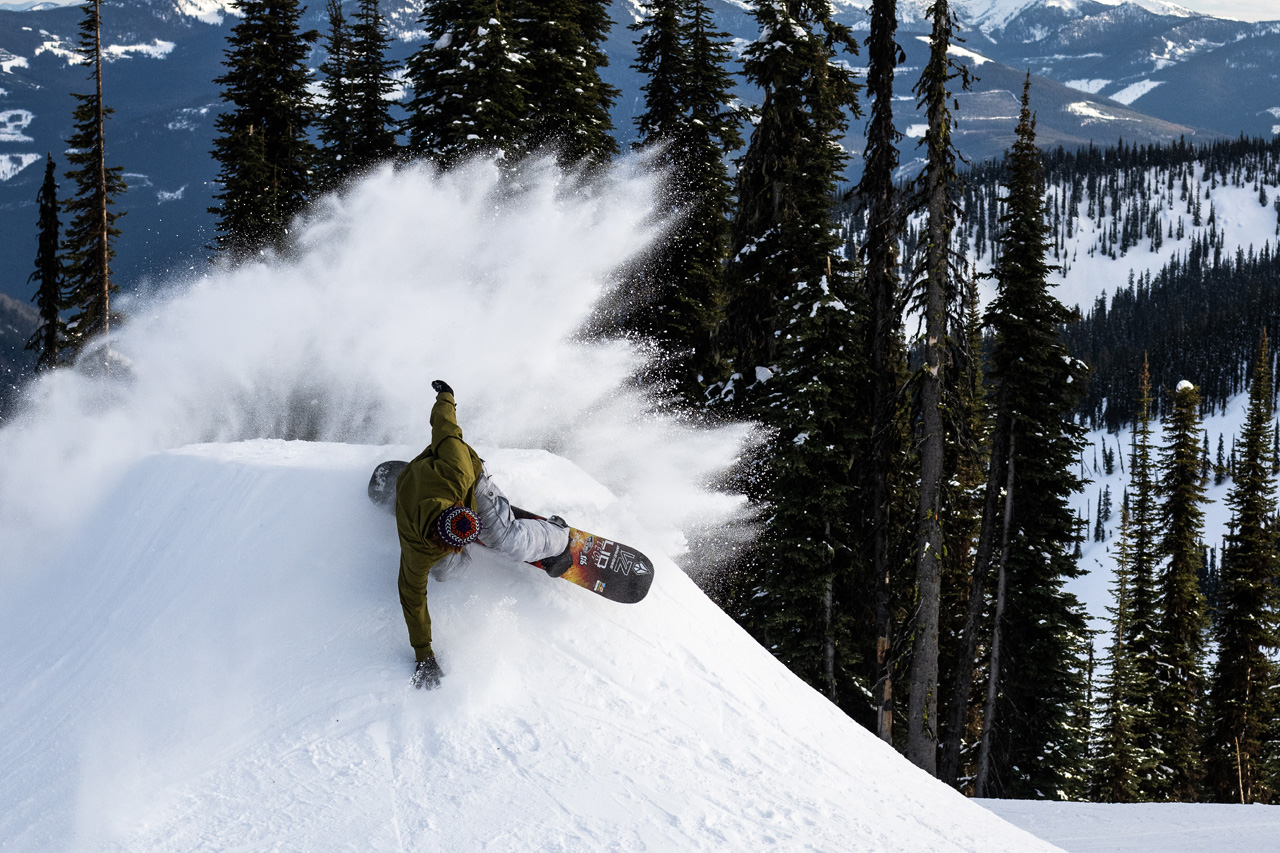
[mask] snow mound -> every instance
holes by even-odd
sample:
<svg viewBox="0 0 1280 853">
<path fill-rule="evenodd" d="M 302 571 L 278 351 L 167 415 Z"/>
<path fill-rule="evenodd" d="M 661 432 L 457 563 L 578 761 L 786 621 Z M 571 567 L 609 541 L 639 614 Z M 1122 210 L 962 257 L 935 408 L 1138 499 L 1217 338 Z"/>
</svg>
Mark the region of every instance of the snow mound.
<svg viewBox="0 0 1280 853">
<path fill-rule="evenodd" d="M 374 463 L 418 449 L 317 442 L 256 440 L 188 446 L 147 456 L 127 469 L 101 503 L 62 538 L 63 546 L 41 571 L 23 573 L 0 603 L 0 823 L 0 838 L 13 849 L 163 850 L 256 849 L 286 843 L 291 849 L 702 850 L 790 849 L 980 851 L 1053 849 L 920 772 L 791 674 L 716 608 L 661 550 L 666 536 L 645 530 L 625 501 L 564 458 L 539 450 L 478 448 L 514 501 L 634 544 L 654 558 L 658 573 L 651 595 L 639 605 L 615 605 L 527 566 L 482 553 L 466 575 L 429 587 L 437 651 L 447 675 L 438 692 L 413 691 L 407 684 L 412 658 L 395 591 L 398 552 L 393 519 L 367 502 L 364 485 Z"/>
</svg>

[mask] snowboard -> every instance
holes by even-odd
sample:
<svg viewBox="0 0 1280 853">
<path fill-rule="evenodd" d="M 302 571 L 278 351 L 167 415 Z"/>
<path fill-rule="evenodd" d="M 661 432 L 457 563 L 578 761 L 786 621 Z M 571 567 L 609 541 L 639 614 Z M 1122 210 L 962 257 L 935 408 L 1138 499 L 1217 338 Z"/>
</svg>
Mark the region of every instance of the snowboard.
<svg viewBox="0 0 1280 853">
<path fill-rule="evenodd" d="M 623 603 L 635 603 L 644 599 L 653 581 L 653 563 L 642 553 L 628 545 L 569 526 L 571 565 L 558 577 L 612 601 Z M 368 494 L 371 501 L 394 514 L 396 477 L 409 463 L 393 460 L 380 463 L 374 470 L 368 486 Z M 547 520 L 543 516 L 512 506 L 515 517 Z M 539 562 L 530 562 L 533 566 L 546 571 L 546 567 Z"/>
</svg>

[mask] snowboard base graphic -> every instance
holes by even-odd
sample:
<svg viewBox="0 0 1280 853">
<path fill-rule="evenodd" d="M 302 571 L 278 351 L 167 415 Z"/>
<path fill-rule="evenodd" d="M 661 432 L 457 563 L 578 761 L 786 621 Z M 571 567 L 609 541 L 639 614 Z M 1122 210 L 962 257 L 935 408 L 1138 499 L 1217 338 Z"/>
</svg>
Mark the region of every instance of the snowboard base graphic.
<svg viewBox="0 0 1280 853">
<path fill-rule="evenodd" d="M 570 566 L 560 577 L 564 580 L 591 591 L 609 600 L 621 603 L 637 603 L 646 596 L 653 581 L 653 565 L 644 554 L 625 544 L 570 527 Z M 368 493 L 371 501 L 393 513 L 395 508 L 395 479 L 408 463 L 403 461 L 393 460 L 381 463 L 376 467 L 369 482 Z M 513 506 L 512 511 L 517 518 L 546 519 L 541 516 Z M 539 562 L 531 562 L 534 566 L 546 570 Z"/>
</svg>

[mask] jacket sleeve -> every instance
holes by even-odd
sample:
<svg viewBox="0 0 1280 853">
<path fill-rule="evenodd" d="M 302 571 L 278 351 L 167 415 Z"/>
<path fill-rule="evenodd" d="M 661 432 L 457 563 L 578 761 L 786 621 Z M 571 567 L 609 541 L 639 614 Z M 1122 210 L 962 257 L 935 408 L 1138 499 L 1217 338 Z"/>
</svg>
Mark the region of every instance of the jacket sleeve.
<svg viewBox="0 0 1280 853">
<path fill-rule="evenodd" d="M 428 569 L 422 565 L 422 561 L 414 559 L 411 555 L 402 553 L 400 572 L 398 582 L 399 596 L 411 643 L 415 652 L 415 659 L 420 661 L 430 658 L 432 654 L 431 644 L 432 640 L 430 614 L 427 606 L 426 583 Z"/>
<path fill-rule="evenodd" d="M 427 583 L 430 570 L 444 555 L 443 551 L 421 534 L 425 523 L 421 515 L 438 511 L 450 503 L 446 498 L 427 502 L 435 507 L 421 504 L 405 509 L 406 515 L 403 519 L 398 512 L 398 523 L 401 554 L 398 584 L 399 597 L 410 639 L 418 661 L 431 657 L 431 621 L 427 604 Z"/>
<path fill-rule="evenodd" d="M 436 471 L 443 476 L 454 481 L 460 495 L 466 493 L 475 482 L 480 472 L 475 469 L 471 450 L 464 440 L 456 416 L 456 405 L 452 393 L 440 392 L 431 413 L 432 440 L 431 449 L 437 461 Z"/>
</svg>

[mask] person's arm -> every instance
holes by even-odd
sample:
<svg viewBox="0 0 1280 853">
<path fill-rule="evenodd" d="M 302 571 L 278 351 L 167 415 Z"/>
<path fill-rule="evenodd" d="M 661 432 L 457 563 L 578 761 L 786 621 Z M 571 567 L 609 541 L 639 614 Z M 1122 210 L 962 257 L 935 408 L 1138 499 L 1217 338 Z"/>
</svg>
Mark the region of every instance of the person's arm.
<svg viewBox="0 0 1280 853">
<path fill-rule="evenodd" d="M 414 648 L 416 660 L 420 661 L 432 658 L 431 637 L 431 621 L 427 605 L 426 584 L 428 571 L 414 564 L 418 562 L 408 555 L 402 554 L 398 586 L 399 596 L 411 644 Z"/>
<path fill-rule="evenodd" d="M 431 449 L 437 461 L 437 471 L 455 481 L 463 493 L 474 483 L 480 472 L 475 470 L 471 450 L 464 440 L 461 429 L 457 422 L 456 405 L 451 389 L 439 392 L 431 413 L 432 440 Z M 442 471 L 440 466 L 444 466 L 448 471 Z"/>
</svg>

